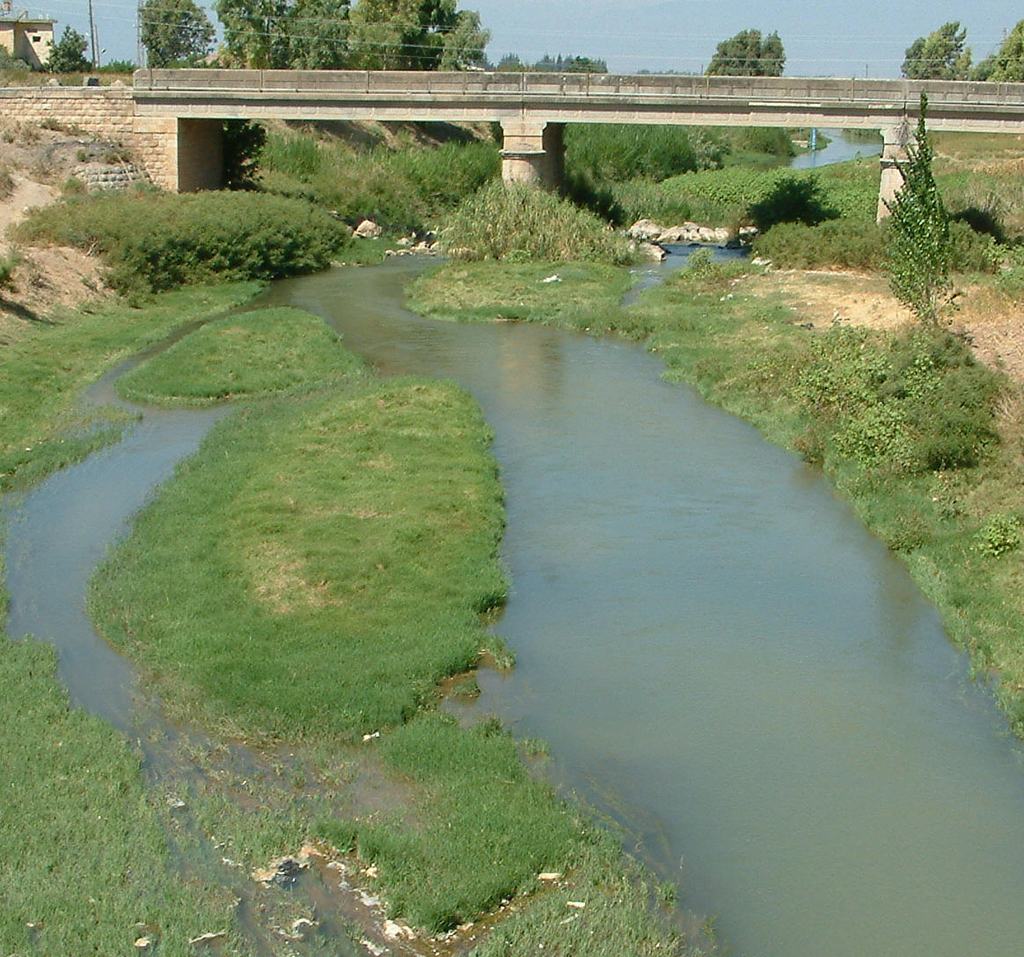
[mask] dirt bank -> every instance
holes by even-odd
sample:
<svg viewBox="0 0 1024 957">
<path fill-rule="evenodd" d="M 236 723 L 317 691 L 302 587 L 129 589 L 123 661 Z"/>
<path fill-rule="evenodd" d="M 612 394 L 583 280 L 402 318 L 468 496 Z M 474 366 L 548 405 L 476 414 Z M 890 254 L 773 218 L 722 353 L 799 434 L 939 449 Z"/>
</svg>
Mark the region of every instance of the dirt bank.
<svg viewBox="0 0 1024 957">
<path fill-rule="evenodd" d="M 897 328 L 913 321 L 913 315 L 894 298 L 884 277 L 842 272 L 776 270 L 743 281 L 746 288 L 753 293 L 780 294 L 793 305 L 801 321 L 813 323 L 815 328 L 824 329 L 835 323 L 846 323 L 883 329 Z M 988 287 L 969 286 L 962 288 L 952 320 L 952 328 L 966 336 L 979 360 L 993 367 L 1001 369 L 1017 380 L 1024 381 L 1024 315 L 1020 307 Z"/>
<path fill-rule="evenodd" d="M 78 250 L 63 247 L 37 248 L 18 247 L 8 236 L 9 229 L 23 218 L 29 208 L 53 202 L 77 165 L 105 156 L 117 150 L 114 144 L 93 140 L 67 131 L 44 129 L 28 124 L 5 122 L 0 125 L 0 257 L 15 256 L 17 261 L 12 285 L 0 289 L 0 344 L 15 341 L 35 322 L 48 321 L 94 297 L 108 293 L 100 277 L 100 263 L 97 259 Z"/>
</svg>

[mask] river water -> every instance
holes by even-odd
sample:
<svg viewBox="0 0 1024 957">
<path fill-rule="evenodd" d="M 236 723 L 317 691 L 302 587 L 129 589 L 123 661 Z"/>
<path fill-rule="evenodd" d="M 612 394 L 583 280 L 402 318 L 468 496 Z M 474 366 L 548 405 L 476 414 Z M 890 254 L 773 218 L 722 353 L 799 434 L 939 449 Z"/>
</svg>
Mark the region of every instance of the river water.
<svg viewBox="0 0 1024 957">
<path fill-rule="evenodd" d="M 678 880 L 686 903 L 713 915 L 728 952 L 739 957 L 954 957 L 1015 953 L 1024 927 L 1024 758 L 985 689 L 969 681 L 966 661 L 948 643 L 937 616 L 899 565 L 834 496 L 821 475 L 687 390 L 660 381 L 660 362 L 633 345 L 520 324 L 459 326 L 422 319 L 404 310 L 402 287 L 421 265 L 402 260 L 374 269 L 343 269 L 275 284 L 255 306 L 289 304 L 320 314 L 384 374 L 411 372 L 453 377 L 473 391 L 491 425 L 508 501 L 504 551 L 514 588 L 499 629 L 518 654 L 513 674 L 484 673 L 479 708 L 501 714 L 518 732 L 550 741 L 557 780 L 631 829 L 630 843 L 667 879 Z M 177 456 L 192 449 L 206 425 L 186 413 L 159 413 L 138 427 L 127 442 L 49 480 L 11 509 L 6 549 L 14 635 L 27 630 L 57 639 L 62 672 L 76 700 L 125 727 L 131 674 L 88 651 L 101 645 L 78 610 L 89 567 Z M 61 558 L 76 526 L 94 526 L 74 556 Z M 108 503 L 120 503 L 112 514 L 84 522 Z M 52 610 L 75 612 L 75 621 L 45 618 Z M 41 591 L 59 579 L 63 592 Z"/>
<path fill-rule="evenodd" d="M 838 162 L 846 161 L 860 157 L 871 157 L 879 155 L 882 150 L 882 140 L 881 135 L 868 139 L 854 131 L 846 131 L 838 129 L 826 129 L 817 131 L 830 139 L 822 149 L 801 153 L 794 157 L 789 164 L 792 169 L 812 169 Z"/>
<path fill-rule="evenodd" d="M 680 880 L 687 902 L 714 915 L 729 953 L 753 957 L 1001 955 L 1019 950 L 1024 918 L 1024 764 L 987 692 L 969 680 L 965 658 L 950 647 L 938 617 L 902 568 L 835 497 L 821 475 L 762 439 L 750 426 L 659 380 L 660 362 L 634 346 L 524 325 L 455 326 L 422 319 L 403 310 L 401 286 L 416 266 L 393 264 L 378 270 L 338 271 L 274 285 L 265 302 L 298 306 L 325 316 L 351 347 L 388 374 L 412 372 L 453 377 L 473 391 L 493 429 L 509 513 L 504 549 L 514 587 L 499 629 L 518 654 L 513 675 L 484 674 L 481 706 L 513 722 L 517 732 L 550 741 L 560 781 L 635 829 L 638 848 L 666 878 Z"/>
</svg>

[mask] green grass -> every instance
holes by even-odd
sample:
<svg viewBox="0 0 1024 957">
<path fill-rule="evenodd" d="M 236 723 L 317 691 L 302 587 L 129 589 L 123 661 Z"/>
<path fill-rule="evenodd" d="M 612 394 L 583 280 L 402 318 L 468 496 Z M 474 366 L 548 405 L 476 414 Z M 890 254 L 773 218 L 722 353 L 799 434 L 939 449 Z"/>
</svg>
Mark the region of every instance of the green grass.
<svg viewBox="0 0 1024 957">
<path fill-rule="evenodd" d="M 340 338 L 319 319 L 295 309 L 277 308 L 250 312 L 209 323 L 118 379 L 117 392 L 129 400 L 145 402 L 203 404 L 227 399 L 260 397 L 323 386 L 362 372 L 361 360 L 340 346 Z"/>
<path fill-rule="evenodd" d="M 137 753 L 106 723 L 68 705 L 67 693 L 57 683 L 53 650 L 28 639 L 0 642 L 0 734 L 4 742 L 4 769 L 0 807 L 0 949 L 5 953 L 47 955 L 124 953 L 142 936 L 158 941 L 161 954 L 182 956 L 194 952 L 186 941 L 203 933 L 232 929 L 234 899 L 228 890 L 177 872 L 162 824 L 162 812 L 145 790 Z M 0 438 L 5 472 L 0 488 L 21 487 L 117 435 L 117 418 L 76 412 L 79 391 L 118 361 L 184 324 L 213 315 L 254 293 L 254 285 L 193 290 L 188 298 L 176 293 L 157 298 L 146 311 L 110 301 L 52 324 L 40 325 L 0 353 Z M 232 933 L 224 943 L 224 954 L 241 954 L 239 939 Z M 0 587 L 0 625 L 6 620 L 6 595 Z"/>
<path fill-rule="evenodd" d="M 36 326 L 22 339 L 0 350 L 0 491 L 31 483 L 59 467 L 81 459 L 100 446 L 117 439 L 126 420 L 126 414 L 108 409 L 81 409 L 79 392 L 116 364 L 147 345 L 162 340 L 175 328 L 213 316 L 251 296 L 257 288 L 254 283 L 200 288 L 159 296 L 144 308 L 134 308 L 117 299 L 91 305 L 87 310 Z"/>
<path fill-rule="evenodd" d="M 450 383 L 424 380 L 356 383 L 340 392 L 247 409 L 236 420 L 221 424 L 136 524 L 132 534 L 100 569 L 90 605 L 105 634 L 156 678 L 167 701 L 253 733 L 273 736 L 354 735 L 401 723 L 429 698 L 439 678 L 472 668 L 485 641 L 479 618 L 503 603 L 506 586 L 495 554 L 502 525 L 501 491 L 487 446 L 488 432 L 469 397 Z"/>
<path fill-rule="evenodd" d="M 446 931 L 524 892 L 537 889 L 537 874 L 564 868 L 588 842 L 586 825 L 575 810 L 555 797 L 549 785 L 533 779 L 521 761 L 515 742 L 495 723 L 485 723 L 463 731 L 454 720 L 434 712 L 422 716 L 383 738 L 380 748 L 384 764 L 394 774 L 412 783 L 418 796 L 411 811 L 419 823 L 414 827 L 365 822 L 355 828 L 359 858 L 377 865 L 392 915 L 434 932 Z M 323 833 L 333 834 L 329 824 Z"/>
<path fill-rule="evenodd" d="M 231 928 L 234 898 L 226 890 L 188 880 L 175 872 L 158 812 L 143 788 L 139 760 L 121 736 L 103 722 L 68 706 L 67 695 L 57 684 L 53 651 L 31 641 L 0 641 L 0 687 L 4 690 L 0 716 L 0 732 L 5 746 L 0 821 L 0 946 L 5 954 L 67 955 L 128 953 L 133 941 L 145 935 L 160 941 L 160 954 L 185 955 L 193 952 L 186 942 L 199 934 Z M 227 953 L 239 953 L 230 941 Z"/>
<path fill-rule="evenodd" d="M 442 319 L 462 321 L 524 321 L 547 322 L 581 329 L 597 323 L 606 314 L 619 314 L 619 304 L 634 280 L 627 272 L 615 267 L 594 263 L 542 263 L 504 264 L 499 269 L 488 263 L 451 263 L 426 275 L 411 288 L 411 308 Z"/>
</svg>

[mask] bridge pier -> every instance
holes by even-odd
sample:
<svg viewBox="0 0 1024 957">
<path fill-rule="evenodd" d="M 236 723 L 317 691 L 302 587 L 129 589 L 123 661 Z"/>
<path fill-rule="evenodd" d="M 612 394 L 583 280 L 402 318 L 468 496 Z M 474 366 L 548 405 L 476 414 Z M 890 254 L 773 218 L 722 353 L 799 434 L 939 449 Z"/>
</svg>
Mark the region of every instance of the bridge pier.
<svg viewBox="0 0 1024 957">
<path fill-rule="evenodd" d="M 136 116 L 133 131 L 144 166 L 155 184 L 170 191 L 180 193 L 223 188 L 224 172 L 223 124 L 219 119 L 201 119 Z"/>
<path fill-rule="evenodd" d="M 910 136 L 908 123 L 904 121 L 897 125 L 882 129 L 883 141 L 883 149 L 880 160 L 881 172 L 879 199 L 877 208 L 876 221 L 880 223 L 891 215 L 888 204 L 894 201 L 904 182 L 903 175 L 899 167 L 909 159 L 907 148 Z"/>
<path fill-rule="evenodd" d="M 502 177 L 505 183 L 527 183 L 550 189 L 558 189 L 564 184 L 564 124 L 523 120 L 518 117 L 514 120 L 501 120 L 504 137 L 502 155 Z"/>
</svg>

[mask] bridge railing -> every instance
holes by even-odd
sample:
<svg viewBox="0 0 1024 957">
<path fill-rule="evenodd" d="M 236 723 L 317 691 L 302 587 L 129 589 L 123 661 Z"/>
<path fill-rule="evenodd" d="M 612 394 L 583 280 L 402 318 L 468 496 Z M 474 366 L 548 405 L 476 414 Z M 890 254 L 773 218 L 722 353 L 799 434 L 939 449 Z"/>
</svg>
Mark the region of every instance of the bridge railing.
<svg viewBox="0 0 1024 957">
<path fill-rule="evenodd" d="M 210 93 L 312 94 L 322 96 L 372 95 L 439 96 L 610 98 L 725 100 L 763 100 L 782 103 L 867 103 L 916 105 L 923 91 L 934 107 L 968 105 L 1024 108 L 1024 84 L 954 81 L 786 77 L 774 78 L 636 74 L 632 75 L 594 74 L 452 72 L 155 69 L 137 71 L 133 77 L 136 91 Z"/>
</svg>

